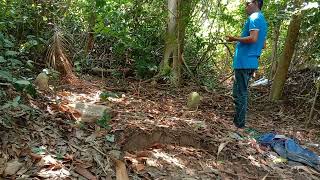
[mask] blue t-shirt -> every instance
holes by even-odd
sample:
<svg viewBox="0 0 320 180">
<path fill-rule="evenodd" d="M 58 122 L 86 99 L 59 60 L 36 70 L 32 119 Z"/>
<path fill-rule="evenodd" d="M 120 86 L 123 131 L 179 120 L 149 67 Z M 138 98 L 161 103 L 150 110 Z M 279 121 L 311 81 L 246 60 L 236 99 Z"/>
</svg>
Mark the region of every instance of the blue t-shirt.
<svg viewBox="0 0 320 180">
<path fill-rule="evenodd" d="M 258 60 L 263 48 L 265 40 L 266 40 L 267 28 L 267 23 L 262 12 L 258 12 L 252 13 L 247 20 L 242 31 L 241 37 L 246 37 L 250 35 L 250 31 L 253 30 L 258 30 L 258 37 L 256 42 L 254 43 L 243 43 L 239 42 L 237 43 L 233 62 L 233 68 L 236 69 L 257 69 L 258 67 Z"/>
</svg>

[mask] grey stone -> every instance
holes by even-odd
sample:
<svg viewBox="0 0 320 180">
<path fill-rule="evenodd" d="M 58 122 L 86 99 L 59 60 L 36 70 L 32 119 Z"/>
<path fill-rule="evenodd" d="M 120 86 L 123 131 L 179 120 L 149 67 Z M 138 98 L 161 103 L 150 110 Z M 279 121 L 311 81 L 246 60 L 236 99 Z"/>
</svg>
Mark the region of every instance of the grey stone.
<svg viewBox="0 0 320 180">
<path fill-rule="evenodd" d="M 95 122 L 99 119 L 104 115 L 104 112 L 110 112 L 110 108 L 106 107 L 108 106 L 99 105 L 84 103 L 78 103 L 75 105 L 75 109 L 81 113 L 81 118 L 80 116 L 79 121 L 86 122 Z"/>
</svg>

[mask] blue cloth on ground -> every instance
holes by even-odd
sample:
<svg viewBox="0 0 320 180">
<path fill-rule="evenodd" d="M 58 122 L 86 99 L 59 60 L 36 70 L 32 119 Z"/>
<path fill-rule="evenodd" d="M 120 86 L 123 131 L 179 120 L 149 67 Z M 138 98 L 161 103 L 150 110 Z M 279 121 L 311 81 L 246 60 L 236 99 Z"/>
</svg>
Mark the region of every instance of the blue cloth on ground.
<svg viewBox="0 0 320 180">
<path fill-rule="evenodd" d="M 289 160 L 299 162 L 305 164 L 314 168 L 319 171 L 320 171 L 320 157 L 313 152 L 307 149 L 302 147 L 293 139 L 286 137 L 282 135 L 278 135 L 274 133 L 268 133 L 263 135 L 258 138 L 258 142 L 263 145 L 271 147 L 278 155 Z"/>
</svg>

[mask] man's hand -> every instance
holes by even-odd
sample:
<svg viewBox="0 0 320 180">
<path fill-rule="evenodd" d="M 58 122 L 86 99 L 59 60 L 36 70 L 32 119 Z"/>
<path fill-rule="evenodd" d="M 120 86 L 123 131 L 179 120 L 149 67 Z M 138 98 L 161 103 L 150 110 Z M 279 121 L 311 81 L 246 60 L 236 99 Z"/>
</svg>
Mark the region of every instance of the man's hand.
<svg viewBox="0 0 320 180">
<path fill-rule="evenodd" d="M 258 30 L 251 30 L 250 33 L 250 35 L 245 37 L 238 37 L 230 36 L 226 36 L 227 39 L 226 40 L 230 42 L 237 41 L 238 41 L 242 43 L 255 43 L 257 41 L 258 37 Z"/>
<path fill-rule="evenodd" d="M 229 42 L 237 41 L 238 39 L 238 38 L 231 36 L 226 36 L 226 40 Z"/>
</svg>

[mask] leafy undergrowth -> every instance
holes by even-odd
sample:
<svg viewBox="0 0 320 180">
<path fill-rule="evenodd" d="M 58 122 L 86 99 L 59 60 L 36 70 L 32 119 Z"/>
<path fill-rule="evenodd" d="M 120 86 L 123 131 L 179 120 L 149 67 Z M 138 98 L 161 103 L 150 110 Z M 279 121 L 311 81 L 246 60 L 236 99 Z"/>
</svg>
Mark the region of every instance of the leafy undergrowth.
<svg viewBox="0 0 320 180">
<path fill-rule="evenodd" d="M 6 178 L 47 179 L 115 179 L 118 168 L 117 159 L 125 163 L 130 179 L 295 179 L 299 178 L 308 179 L 316 179 L 320 177 L 316 171 L 306 166 L 293 166 L 288 164 L 269 149 L 259 146 L 253 138 L 248 138 L 249 134 L 244 132 L 242 138 L 235 135 L 236 130 L 232 124 L 233 110 L 233 102 L 228 89 L 221 90 L 213 93 L 203 92 L 196 87 L 191 85 L 185 88 L 173 90 L 162 85 L 153 85 L 132 81 L 124 81 L 120 83 L 111 79 L 104 80 L 88 77 L 91 83 L 75 86 L 64 86 L 55 94 L 42 94 L 41 98 L 30 101 L 30 105 L 40 110 L 32 120 L 27 117 L 23 110 L 10 112 L 18 119 L 22 119 L 24 123 L 14 123 L 6 127 L 0 126 L 1 145 L 0 154 L 0 171 Z M 277 104 L 267 102 L 267 87 L 260 87 L 252 89 L 248 120 L 248 126 L 261 133 L 273 131 L 296 138 L 303 144 L 319 142 L 319 122 L 313 121 L 311 126 L 304 128 L 310 107 L 303 108 L 289 105 L 290 99 Z M 68 105 L 80 102 L 103 105 L 112 109 L 97 122 L 78 122 L 79 113 Z M 203 97 L 202 103 L 197 110 L 189 110 L 186 106 L 187 95 L 193 91 L 199 92 Z M 318 148 L 310 148 L 319 153 Z M 0 115 L 8 113 L 1 110 Z"/>
</svg>

